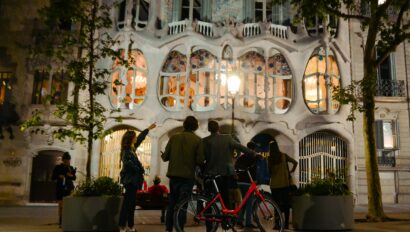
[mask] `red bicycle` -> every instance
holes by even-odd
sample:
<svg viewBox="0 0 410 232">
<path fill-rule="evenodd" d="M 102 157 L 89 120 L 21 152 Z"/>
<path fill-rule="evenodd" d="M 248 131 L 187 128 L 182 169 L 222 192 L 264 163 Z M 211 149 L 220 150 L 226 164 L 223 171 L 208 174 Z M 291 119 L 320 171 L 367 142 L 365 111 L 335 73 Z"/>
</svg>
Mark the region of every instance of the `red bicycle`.
<svg viewBox="0 0 410 232">
<path fill-rule="evenodd" d="M 180 232 L 196 231 L 194 232 L 205 231 L 210 232 L 218 230 L 219 223 L 224 231 L 229 230 L 234 228 L 239 213 L 249 199 L 252 193 L 256 198 L 252 208 L 253 214 L 253 218 L 261 231 L 283 231 L 284 227 L 283 217 L 278 206 L 267 193 L 259 189 L 258 187 L 251 177 L 249 170 L 242 170 L 247 172 L 251 182 L 250 186 L 240 205 L 236 208 L 231 210 L 227 208 L 224 203 L 215 180 L 221 176 L 216 176 L 209 179 L 212 182 L 217 194 L 212 199 L 201 193 L 195 193 L 180 201 L 175 208 L 174 215 L 174 224 L 177 231 Z"/>
</svg>

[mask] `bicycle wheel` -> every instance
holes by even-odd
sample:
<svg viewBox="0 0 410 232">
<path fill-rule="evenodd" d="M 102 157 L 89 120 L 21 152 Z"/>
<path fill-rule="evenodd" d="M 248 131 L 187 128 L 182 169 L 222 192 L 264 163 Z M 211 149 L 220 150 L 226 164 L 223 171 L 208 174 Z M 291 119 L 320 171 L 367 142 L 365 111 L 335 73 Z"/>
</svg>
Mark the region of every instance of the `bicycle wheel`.
<svg viewBox="0 0 410 232">
<path fill-rule="evenodd" d="M 207 231 L 216 231 L 219 225 L 218 222 L 212 220 L 217 218 L 220 214 L 219 208 L 214 204 L 209 207 L 202 215 L 199 215 L 206 206 L 211 200 L 205 196 L 197 195 L 191 195 L 191 196 L 179 202 L 175 208 L 174 215 L 174 225 L 177 232 L 191 232 L 206 231 L 207 226 L 210 229 Z"/>
<path fill-rule="evenodd" d="M 284 222 L 282 214 L 278 205 L 272 200 L 270 196 L 266 194 L 262 194 L 266 202 L 263 202 L 260 198 L 256 199 L 253 205 L 253 215 L 254 219 L 258 226 L 260 230 L 264 232 L 267 231 L 284 231 Z"/>
</svg>

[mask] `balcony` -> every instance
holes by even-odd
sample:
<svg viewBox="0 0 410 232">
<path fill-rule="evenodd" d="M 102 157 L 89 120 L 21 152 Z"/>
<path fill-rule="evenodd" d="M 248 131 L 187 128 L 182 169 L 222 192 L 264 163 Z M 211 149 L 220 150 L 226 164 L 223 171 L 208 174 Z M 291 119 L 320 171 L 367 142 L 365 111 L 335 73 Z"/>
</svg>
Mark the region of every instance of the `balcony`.
<svg viewBox="0 0 410 232">
<path fill-rule="evenodd" d="M 405 84 L 404 80 L 379 80 L 378 79 L 376 96 L 379 97 L 405 97 L 406 95 L 405 89 Z"/>
<path fill-rule="evenodd" d="M 395 151 L 381 150 L 383 151 L 378 151 L 379 154 L 377 158 L 378 158 L 378 162 L 379 166 L 386 167 L 394 167 L 396 166 L 396 162 Z"/>
</svg>

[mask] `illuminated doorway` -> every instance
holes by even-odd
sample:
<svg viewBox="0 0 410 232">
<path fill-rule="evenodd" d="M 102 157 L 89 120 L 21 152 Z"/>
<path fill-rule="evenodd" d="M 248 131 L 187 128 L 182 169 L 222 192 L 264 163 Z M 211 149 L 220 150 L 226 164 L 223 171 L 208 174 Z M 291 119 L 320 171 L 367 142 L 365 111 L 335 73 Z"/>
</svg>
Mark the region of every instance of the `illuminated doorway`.
<svg viewBox="0 0 410 232">
<path fill-rule="evenodd" d="M 122 127 L 115 130 L 111 133 L 107 135 L 102 139 L 101 148 L 99 168 L 99 176 L 107 176 L 112 178 L 117 181 L 119 181 L 119 176 L 121 168 L 120 156 L 121 150 L 121 140 L 126 131 L 130 130 L 134 130 L 138 136 L 141 132 L 130 127 Z M 136 153 L 145 170 L 145 177 L 150 176 L 151 150 L 151 139 L 147 136 L 138 148 Z"/>
</svg>

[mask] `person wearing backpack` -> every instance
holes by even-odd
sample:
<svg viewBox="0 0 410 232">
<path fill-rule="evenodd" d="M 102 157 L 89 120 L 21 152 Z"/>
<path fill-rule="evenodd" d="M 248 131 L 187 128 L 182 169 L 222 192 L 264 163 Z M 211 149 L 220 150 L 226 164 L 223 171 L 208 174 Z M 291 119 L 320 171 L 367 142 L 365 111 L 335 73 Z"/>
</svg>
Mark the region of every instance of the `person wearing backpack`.
<svg viewBox="0 0 410 232">
<path fill-rule="evenodd" d="M 279 206 L 281 210 L 285 217 L 285 229 L 288 229 L 289 225 L 290 202 L 289 198 L 291 182 L 290 177 L 290 173 L 293 173 L 296 169 L 298 162 L 286 154 L 281 152 L 277 142 L 274 140 L 269 143 L 269 151 L 268 164 L 270 175 L 271 173 L 270 185 L 272 196 L 274 200 Z M 292 168 L 290 171 L 287 163 L 292 163 Z M 279 220 L 276 217 L 275 220 Z"/>
</svg>

